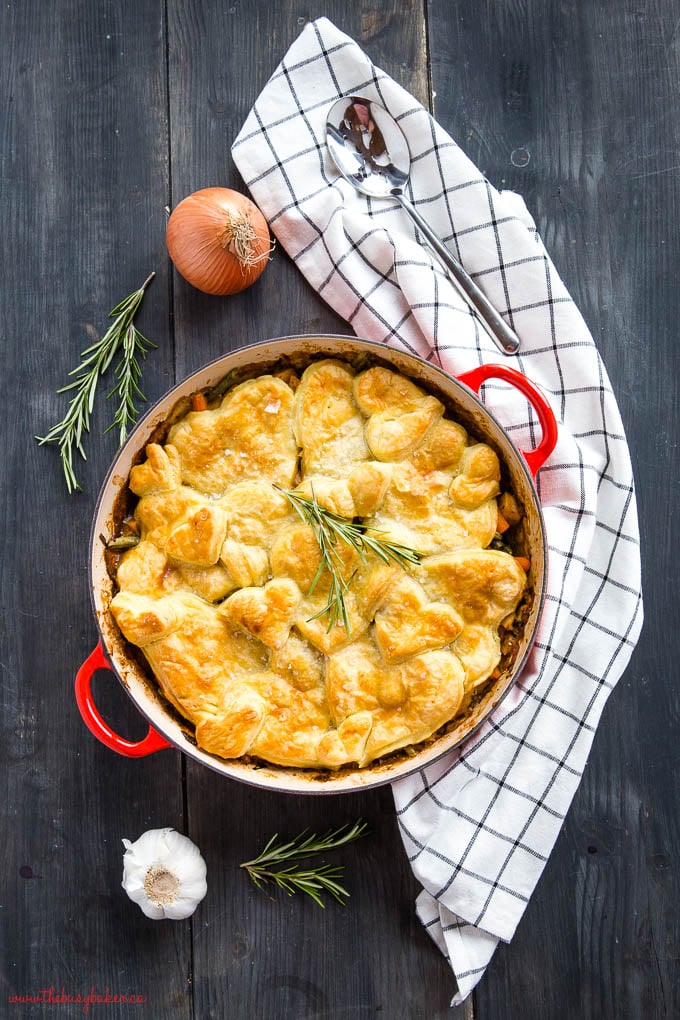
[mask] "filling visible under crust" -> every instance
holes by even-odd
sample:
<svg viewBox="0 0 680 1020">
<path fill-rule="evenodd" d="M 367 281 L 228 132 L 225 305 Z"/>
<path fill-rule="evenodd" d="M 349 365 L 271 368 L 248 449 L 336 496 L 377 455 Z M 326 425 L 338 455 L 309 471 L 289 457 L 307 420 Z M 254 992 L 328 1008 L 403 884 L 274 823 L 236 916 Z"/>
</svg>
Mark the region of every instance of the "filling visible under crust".
<svg viewBox="0 0 680 1020">
<path fill-rule="evenodd" d="M 497 674 L 503 646 L 527 585 L 528 561 L 513 555 L 500 532 L 519 523 L 522 511 L 509 493 L 501 495 L 499 458 L 490 446 L 473 440 L 461 425 L 445 416 L 445 406 L 404 376 L 380 366 L 357 372 L 341 361 L 316 361 L 301 374 L 262 375 L 233 387 L 215 407 L 191 411 L 171 428 L 164 445 L 148 444 L 145 461 L 132 468 L 128 485 L 138 500 L 128 531 L 135 544 L 120 556 L 111 611 L 125 638 L 142 650 L 166 698 L 194 727 L 198 746 L 225 759 L 251 755 L 279 765 L 333 769 L 352 762 L 362 766 L 387 753 L 424 741 L 449 721 L 464 714 L 479 691 Z M 297 506 L 312 507 L 321 518 L 339 521 L 334 544 L 327 548 Z M 355 545 L 343 537 L 346 523 L 374 542 Z M 379 554 L 386 545 L 409 551 L 409 558 Z"/>
</svg>

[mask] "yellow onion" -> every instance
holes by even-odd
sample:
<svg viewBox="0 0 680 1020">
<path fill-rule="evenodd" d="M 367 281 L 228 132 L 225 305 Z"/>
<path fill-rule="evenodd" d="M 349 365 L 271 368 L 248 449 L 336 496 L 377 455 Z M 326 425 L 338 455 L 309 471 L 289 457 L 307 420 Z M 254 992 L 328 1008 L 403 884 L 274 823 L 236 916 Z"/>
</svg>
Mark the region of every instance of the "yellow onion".
<svg viewBox="0 0 680 1020">
<path fill-rule="evenodd" d="M 272 245 L 266 220 L 258 208 L 247 196 L 227 188 L 213 187 L 199 190 L 183 199 L 172 212 L 168 222 L 166 240 L 169 254 L 178 272 L 193 286 L 206 293 L 216 295 L 234 294 L 250 286 L 262 273 L 269 259 Z"/>
</svg>

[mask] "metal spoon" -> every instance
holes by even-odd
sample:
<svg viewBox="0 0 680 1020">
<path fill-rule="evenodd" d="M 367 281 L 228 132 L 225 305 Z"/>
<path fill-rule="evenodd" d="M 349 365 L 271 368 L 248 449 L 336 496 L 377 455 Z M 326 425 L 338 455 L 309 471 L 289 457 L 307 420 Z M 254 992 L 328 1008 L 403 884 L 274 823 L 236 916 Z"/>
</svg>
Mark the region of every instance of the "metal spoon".
<svg viewBox="0 0 680 1020">
<path fill-rule="evenodd" d="M 519 339 L 458 261 L 403 193 L 409 177 L 411 158 L 405 136 L 394 118 L 379 104 L 360 96 L 345 96 L 334 103 L 328 112 L 326 138 L 329 150 L 340 173 L 357 191 L 374 198 L 391 198 L 397 201 L 409 215 L 450 274 L 469 304 L 476 310 L 499 349 L 507 354 L 515 354 L 519 348 Z"/>
</svg>

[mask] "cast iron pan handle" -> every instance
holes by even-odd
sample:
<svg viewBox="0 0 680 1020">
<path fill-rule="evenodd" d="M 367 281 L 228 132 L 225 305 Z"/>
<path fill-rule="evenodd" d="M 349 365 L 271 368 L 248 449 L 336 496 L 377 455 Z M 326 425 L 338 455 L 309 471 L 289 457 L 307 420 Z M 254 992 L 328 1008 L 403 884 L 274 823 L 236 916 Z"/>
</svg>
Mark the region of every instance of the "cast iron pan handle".
<svg viewBox="0 0 680 1020">
<path fill-rule="evenodd" d="M 125 757 L 142 757 L 173 746 L 168 740 L 150 726 L 147 735 L 141 741 L 133 742 L 118 735 L 109 727 L 96 708 L 91 688 L 92 677 L 97 670 L 102 669 L 113 670 L 105 656 L 101 640 L 77 672 L 75 680 L 75 694 L 77 706 L 86 725 L 98 740 L 110 749 Z"/>
<path fill-rule="evenodd" d="M 537 416 L 542 430 L 541 442 L 532 451 L 521 451 L 534 478 L 552 452 L 558 440 L 558 427 L 554 413 L 545 396 L 538 387 L 524 375 L 510 366 L 492 363 L 483 365 L 457 376 L 457 379 L 478 395 L 482 384 L 490 378 L 498 378 L 511 384 L 526 396 Z"/>
</svg>

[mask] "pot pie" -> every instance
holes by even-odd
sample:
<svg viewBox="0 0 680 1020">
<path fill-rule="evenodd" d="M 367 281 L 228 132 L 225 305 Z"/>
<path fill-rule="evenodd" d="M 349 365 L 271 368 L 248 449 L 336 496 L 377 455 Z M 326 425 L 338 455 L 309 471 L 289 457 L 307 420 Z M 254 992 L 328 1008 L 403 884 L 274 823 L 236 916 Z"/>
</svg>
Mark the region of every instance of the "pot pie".
<svg viewBox="0 0 680 1020">
<path fill-rule="evenodd" d="M 346 765 L 363 766 L 391 752 L 422 743 L 455 718 L 458 722 L 498 671 L 504 639 L 518 619 L 527 581 L 524 563 L 498 541 L 500 466 L 496 453 L 445 414 L 444 404 L 398 372 L 376 365 L 359 372 L 340 360 L 315 361 L 298 377 L 292 370 L 255 377 L 232 387 L 216 405 L 190 411 L 171 427 L 164 442 L 146 446 L 146 459 L 132 468 L 128 484 L 137 501 L 129 528 L 136 543 L 119 557 L 110 609 L 124 637 L 142 651 L 165 697 L 194 728 L 197 746 L 224 759 L 247 756 L 284 766 L 333 769 Z M 313 507 L 321 518 L 352 526 L 373 543 L 355 545 L 341 538 L 323 552 L 316 531 L 298 507 Z M 387 544 L 410 555 L 411 560 L 379 554 Z"/>
</svg>

